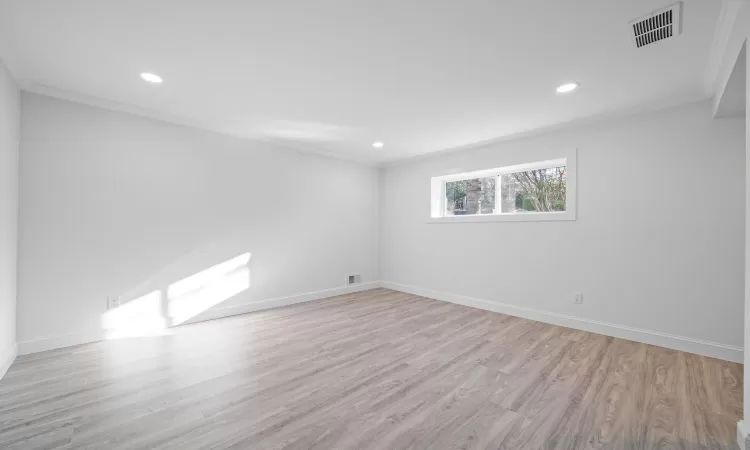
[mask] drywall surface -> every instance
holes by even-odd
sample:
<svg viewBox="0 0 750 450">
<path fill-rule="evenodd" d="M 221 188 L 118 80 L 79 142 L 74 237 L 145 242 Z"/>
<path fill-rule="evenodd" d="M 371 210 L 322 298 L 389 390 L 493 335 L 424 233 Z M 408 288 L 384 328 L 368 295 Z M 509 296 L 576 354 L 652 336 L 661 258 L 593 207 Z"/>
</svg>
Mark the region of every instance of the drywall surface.
<svg viewBox="0 0 750 450">
<path fill-rule="evenodd" d="M 20 343 L 71 335 L 96 335 L 107 307 L 107 297 L 120 297 L 122 304 L 157 292 L 169 297 L 175 289 L 188 292 L 177 283 L 199 272 L 196 282 L 214 275 L 203 271 L 249 252 L 249 287 L 214 305 L 217 292 L 228 292 L 221 286 L 211 287 L 209 307 L 242 309 L 242 305 L 347 286 L 348 275 L 361 275 L 362 284 L 378 280 L 378 169 L 169 124 L 24 92 L 22 99 L 20 244 L 18 333 Z M 237 285 L 235 277 L 228 289 L 230 293 Z M 78 342 L 82 339 L 65 337 L 65 341 Z"/>
<path fill-rule="evenodd" d="M 746 161 L 745 172 L 746 176 L 745 193 L 745 241 L 744 245 L 745 279 L 744 322 L 745 327 L 744 342 L 745 361 L 750 361 L 750 185 L 747 181 L 750 177 L 750 114 L 748 114 L 750 103 L 750 98 L 748 94 L 750 86 L 750 59 L 747 54 L 748 49 L 746 44 L 742 47 L 745 54 L 744 60 L 746 65 L 744 73 L 746 85 L 745 94 L 746 107 L 745 112 L 746 133 L 745 138 L 745 153 Z M 750 411 L 750 388 L 743 390 L 744 409 L 743 420 L 738 426 L 738 433 L 742 434 L 737 438 L 741 449 L 746 450 L 750 447 L 747 442 L 750 438 L 746 424 L 750 423 L 748 415 Z M 739 22 L 736 34 L 740 34 L 745 40 L 750 33 L 750 5 L 745 4 L 742 8 L 741 22 Z M 750 370 L 745 370 L 744 375 L 744 385 L 750 387 Z"/>
<path fill-rule="evenodd" d="M 568 317 L 626 327 L 628 331 L 644 330 L 729 346 L 741 361 L 743 340 L 745 153 L 743 118 L 712 119 L 710 101 L 685 106 L 462 151 L 430 156 L 387 168 L 382 176 L 381 209 L 381 279 L 418 290 L 435 292 L 446 298 L 468 298 L 562 316 L 569 323 Z M 568 222 L 521 222 L 428 224 L 430 210 L 430 177 L 548 159 L 577 148 L 577 220 Z M 573 304 L 573 292 L 583 293 L 583 304 Z"/>
<path fill-rule="evenodd" d="M 0 378 L 16 355 L 16 294 L 17 248 L 18 197 L 18 173 L 20 114 L 20 92 L 10 74 L 0 60 Z"/>
</svg>

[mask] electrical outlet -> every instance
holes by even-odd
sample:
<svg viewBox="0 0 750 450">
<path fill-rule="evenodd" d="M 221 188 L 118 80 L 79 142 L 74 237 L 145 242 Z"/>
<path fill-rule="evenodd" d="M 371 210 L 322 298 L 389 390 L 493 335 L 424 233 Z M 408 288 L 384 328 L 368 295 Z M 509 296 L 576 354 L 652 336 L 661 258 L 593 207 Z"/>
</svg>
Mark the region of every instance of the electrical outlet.
<svg viewBox="0 0 750 450">
<path fill-rule="evenodd" d="M 583 297 L 582 293 L 578 292 L 577 292 L 573 294 L 573 303 L 578 304 L 582 304 L 583 302 Z"/>
<path fill-rule="evenodd" d="M 357 274 L 358 275 L 352 275 L 348 276 L 348 283 L 349 285 L 361 283 L 361 276 Z"/>
<path fill-rule="evenodd" d="M 107 296 L 107 309 L 115 309 L 119 307 L 120 305 L 120 298 L 117 296 Z"/>
</svg>

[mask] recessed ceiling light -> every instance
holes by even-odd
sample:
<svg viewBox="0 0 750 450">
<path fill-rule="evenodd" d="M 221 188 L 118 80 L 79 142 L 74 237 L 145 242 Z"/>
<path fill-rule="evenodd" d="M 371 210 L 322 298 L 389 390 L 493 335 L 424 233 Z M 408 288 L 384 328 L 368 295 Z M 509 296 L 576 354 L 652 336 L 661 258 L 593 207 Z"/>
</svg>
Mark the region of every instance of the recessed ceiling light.
<svg viewBox="0 0 750 450">
<path fill-rule="evenodd" d="M 380 141 L 375 141 L 377 142 L 373 142 L 372 146 L 376 148 L 380 148 L 384 147 L 384 143 Z"/>
<path fill-rule="evenodd" d="M 575 82 L 569 82 L 571 83 L 566 83 L 561 85 L 556 89 L 558 93 L 567 93 L 573 91 L 579 87 L 579 83 Z"/>
<path fill-rule="evenodd" d="M 145 72 L 140 75 L 143 80 L 151 83 L 158 84 L 163 82 L 163 80 L 161 77 L 157 75 L 152 73 Z"/>
</svg>

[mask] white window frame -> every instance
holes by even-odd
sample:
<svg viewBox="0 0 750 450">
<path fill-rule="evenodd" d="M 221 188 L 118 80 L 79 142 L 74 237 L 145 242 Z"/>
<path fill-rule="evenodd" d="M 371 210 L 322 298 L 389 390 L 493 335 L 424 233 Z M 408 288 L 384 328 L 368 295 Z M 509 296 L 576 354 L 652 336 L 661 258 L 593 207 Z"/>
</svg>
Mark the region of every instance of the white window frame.
<svg viewBox="0 0 750 450">
<path fill-rule="evenodd" d="M 540 161 L 504 166 L 491 169 L 485 169 L 439 176 L 431 178 L 431 213 L 428 223 L 457 223 L 490 222 L 548 221 L 571 221 L 576 220 L 577 175 L 576 170 L 576 152 L 573 151 L 562 157 Z M 496 213 L 490 214 L 449 216 L 445 215 L 446 183 L 456 181 L 497 176 L 510 173 L 514 173 L 561 166 L 566 166 L 566 210 L 557 212 Z M 496 209 L 500 202 L 501 191 L 499 182 L 496 186 Z"/>
</svg>

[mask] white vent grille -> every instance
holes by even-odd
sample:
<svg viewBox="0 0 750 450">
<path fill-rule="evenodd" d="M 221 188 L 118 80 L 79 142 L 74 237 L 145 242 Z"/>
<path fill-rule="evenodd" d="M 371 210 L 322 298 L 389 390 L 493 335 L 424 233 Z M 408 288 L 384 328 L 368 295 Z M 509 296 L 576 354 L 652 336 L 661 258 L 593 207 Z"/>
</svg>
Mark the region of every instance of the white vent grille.
<svg viewBox="0 0 750 450">
<path fill-rule="evenodd" d="M 638 48 L 671 38 L 680 34 L 680 20 L 681 2 L 667 8 L 659 10 L 644 17 L 630 22 L 632 34 L 632 38 L 635 45 Z"/>
</svg>

